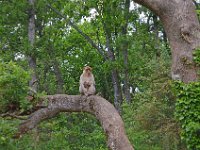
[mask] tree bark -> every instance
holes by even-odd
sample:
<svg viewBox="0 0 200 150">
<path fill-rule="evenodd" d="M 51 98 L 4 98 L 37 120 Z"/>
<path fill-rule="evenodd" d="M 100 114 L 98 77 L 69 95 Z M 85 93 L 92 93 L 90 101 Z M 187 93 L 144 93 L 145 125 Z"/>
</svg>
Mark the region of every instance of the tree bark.
<svg viewBox="0 0 200 150">
<path fill-rule="evenodd" d="M 128 139 L 125 133 L 124 126 L 123 122 L 120 116 L 116 110 L 113 106 L 113 105 L 103 98 L 98 96 L 89 96 L 89 97 L 77 95 L 68 95 L 60 94 L 58 95 L 50 95 L 44 98 L 48 100 L 48 106 L 37 111 L 30 115 L 30 118 L 28 119 L 19 126 L 19 131 L 18 135 L 21 135 L 34 128 L 42 121 L 53 117 L 57 115 L 58 113 L 63 112 L 86 112 L 95 115 L 96 117 L 100 122 L 106 135 L 107 135 L 107 144 L 110 150 L 133 150 L 133 148 Z"/>
<path fill-rule="evenodd" d="M 30 6 L 29 10 L 29 14 L 28 31 L 28 37 L 30 45 L 29 55 L 28 57 L 28 61 L 29 67 L 32 72 L 31 79 L 29 82 L 29 86 L 31 90 L 30 89 L 30 94 L 32 95 L 37 92 L 38 84 L 36 73 L 36 58 L 34 54 L 34 52 L 32 52 L 34 46 L 35 38 L 35 13 L 34 6 L 35 0 L 30 0 L 28 1 Z"/>
<path fill-rule="evenodd" d="M 49 70 L 49 66 L 47 62 L 45 62 L 44 64 L 44 68 L 43 72 L 44 70 L 43 75 L 43 80 L 45 80 L 41 83 L 42 85 L 42 89 L 48 94 L 50 94 L 49 83 L 47 79 L 47 74 Z"/>
<path fill-rule="evenodd" d="M 124 62 L 124 71 L 123 69 L 124 75 L 124 92 L 125 98 L 128 104 L 129 103 L 131 102 L 130 88 L 129 81 L 129 71 L 128 67 L 129 69 L 128 53 L 128 44 L 129 44 L 127 40 L 127 31 L 128 23 L 130 15 L 129 12 L 130 4 L 130 0 L 125 0 L 124 14 L 125 22 L 123 26 L 122 27 L 122 35 L 124 38 L 123 42 L 121 47 L 122 47 L 123 56 Z"/>
<path fill-rule="evenodd" d="M 36 57 L 32 55 L 31 55 L 29 56 L 28 57 L 28 61 L 30 70 L 32 71 L 31 74 L 31 80 L 29 81 L 30 93 L 28 93 L 32 95 L 37 93 L 38 83 L 37 77 L 36 74 L 36 66 L 37 68 L 36 63 Z"/>
<path fill-rule="evenodd" d="M 112 72 L 112 82 L 114 90 L 114 103 L 115 107 L 120 114 L 122 113 L 122 107 L 121 109 L 122 99 L 122 94 L 120 86 L 119 79 L 118 71 L 116 69 L 112 69 L 111 74 Z"/>
<path fill-rule="evenodd" d="M 57 87 L 57 92 L 56 90 L 57 94 L 63 94 L 64 93 L 64 89 L 63 85 L 64 87 L 64 82 L 62 74 L 57 60 L 55 59 L 53 59 L 53 64 L 54 72 L 56 77 Z"/>
<path fill-rule="evenodd" d="M 173 79 L 178 79 L 186 83 L 194 81 L 197 81 L 198 77 L 197 72 L 197 67 L 193 61 L 193 52 L 200 47 L 200 28 L 198 18 L 195 11 L 195 6 L 192 0 L 134 0 L 135 2 L 140 4 L 148 8 L 158 15 L 160 17 L 161 21 L 162 22 L 169 41 L 172 52 L 172 67 L 171 74 Z"/>
</svg>

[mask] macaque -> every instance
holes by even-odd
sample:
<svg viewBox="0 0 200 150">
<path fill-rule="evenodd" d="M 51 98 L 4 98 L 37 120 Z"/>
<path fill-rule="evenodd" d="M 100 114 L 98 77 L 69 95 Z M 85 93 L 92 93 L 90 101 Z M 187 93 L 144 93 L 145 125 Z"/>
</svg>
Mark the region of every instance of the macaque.
<svg viewBox="0 0 200 150">
<path fill-rule="evenodd" d="M 87 66 L 83 68 L 83 72 L 80 77 L 80 81 L 79 92 L 83 95 L 87 96 L 92 95 L 94 95 L 96 91 L 95 86 L 95 82 L 94 77 L 91 71 L 92 71 L 92 68 L 88 66 Z"/>
</svg>

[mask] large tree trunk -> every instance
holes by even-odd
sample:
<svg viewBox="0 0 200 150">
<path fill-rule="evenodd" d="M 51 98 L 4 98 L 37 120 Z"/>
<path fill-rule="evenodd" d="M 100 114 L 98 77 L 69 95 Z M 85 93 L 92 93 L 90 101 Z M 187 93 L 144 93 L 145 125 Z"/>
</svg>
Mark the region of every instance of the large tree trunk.
<svg viewBox="0 0 200 150">
<path fill-rule="evenodd" d="M 195 7 L 193 1 L 191 0 L 133 0 L 136 2 L 144 6 L 145 6 L 151 10 L 159 16 L 162 22 L 169 41 L 172 52 L 172 78 L 174 79 L 178 79 L 186 83 L 193 81 L 195 81 L 198 79 L 197 72 L 197 68 L 195 65 L 193 61 L 193 54 L 194 50 L 200 47 L 200 28 L 198 19 L 195 11 Z"/>
<path fill-rule="evenodd" d="M 31 95 L 37 92 L 38 84 L 36 73 L 36 56 L 35 58 L 34 52 L 32 52 L 34 46 L 35 38 L 35 13 L 34 6 L 35 0 L 29 0 L 29 6 L 30 4 L 29 13 L 28 32 L 28 37 L 30 45 L 28 60 L 30 70 L 32 71 L 31 80 L 29 81 L 30 93 Z"/>
<path fill-rule="evenodd" d="M 96 117 L 100 122 L 104 131 L 107 136 L 107 144 L 110 150 L 133 150 L 133 148 L 128 139 L 125 133 L 123 121 L 118 113 L 111 103 L 101 97 L 97 96 L 91 96 L 89 97 L 77 95 L 67 95 L 61 94 L 63 95 L 50 95 L 43 99 L 48 99 L 48 106 L 37 111 L 30 115 L 30 118 L 20 125 L 19 129 L 19 133 L 16 135 L 19 136 L 34 128 L 42 121 L 55 116 L 59 113 L 62 112 L 86 112 L 95 115 Z"/>
</svg>

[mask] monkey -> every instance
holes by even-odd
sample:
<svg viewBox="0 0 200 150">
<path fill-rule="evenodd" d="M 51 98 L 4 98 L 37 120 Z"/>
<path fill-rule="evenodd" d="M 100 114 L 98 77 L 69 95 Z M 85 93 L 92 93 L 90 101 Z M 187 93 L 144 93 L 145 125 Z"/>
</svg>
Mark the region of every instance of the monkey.
<svg viewBox="0 0 200 150">
<path fill-rule="evenodd" d="M 95 87 L 95 82 L 94 77 L 92 73 L 92 68 L 88 66 L 87 66 L 83 68 L 83 72 L 80 77 L 79 87 L 79 91 L 81 94 L 82 95 L 88 96 L 93 95 L 95 95 L 96 90 Z"/>
</svg>

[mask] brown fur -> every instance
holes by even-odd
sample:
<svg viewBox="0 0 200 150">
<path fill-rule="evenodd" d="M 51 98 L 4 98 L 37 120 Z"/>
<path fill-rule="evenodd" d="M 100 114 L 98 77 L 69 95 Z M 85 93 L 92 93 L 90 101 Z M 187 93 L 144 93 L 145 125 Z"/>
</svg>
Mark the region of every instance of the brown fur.
<svg viewBox="0 0 200 150">
<path fill-rule="evenodd" d="M 84 95 L 88 96 L 90 95 L 94 95 L 96 91 L 95 86 L 95 82 L 94 77 L 91 71 L 92 71 L 92 68 L 88 66 L 87 66 L 83 68 L 83 72 L 80 77 L 80 81 L 79 92 Z"/>
</svg>

